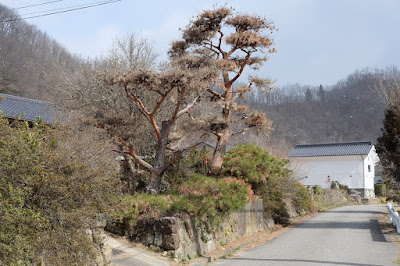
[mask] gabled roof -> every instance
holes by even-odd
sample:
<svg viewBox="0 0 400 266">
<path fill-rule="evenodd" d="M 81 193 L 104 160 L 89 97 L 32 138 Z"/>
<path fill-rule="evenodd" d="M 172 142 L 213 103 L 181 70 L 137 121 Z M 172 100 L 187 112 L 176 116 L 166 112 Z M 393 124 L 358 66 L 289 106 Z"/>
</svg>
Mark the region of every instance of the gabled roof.
<svg viewBox="0 0 400 266">
<path fill-rule="evenodd" d="M 289 156 L 292 157 L 306 157 L 327 156 L 332 156 L 355 155 L 368 155 L 373 146 L 371 141 L 361 141 L 359 142 L 334 143 L 319 144 L 301 145 L 297 145 L 291 152 Z"/>
<path fill-rule="evenodd" d="M 0 100 L 0 110 L 6 118 L 17 119 L 20 115 L 22 120 L 33 122 L 37 122 L 39 115 L 44 123 L 54 123 L 57 117 L 60 117 L 61 113 L 55 104 L 49 102 L 41 101 L 23 97 L 9 95 L 0 93 L 0 97 L 4 97 L 4 99 Z"/>
</svg>

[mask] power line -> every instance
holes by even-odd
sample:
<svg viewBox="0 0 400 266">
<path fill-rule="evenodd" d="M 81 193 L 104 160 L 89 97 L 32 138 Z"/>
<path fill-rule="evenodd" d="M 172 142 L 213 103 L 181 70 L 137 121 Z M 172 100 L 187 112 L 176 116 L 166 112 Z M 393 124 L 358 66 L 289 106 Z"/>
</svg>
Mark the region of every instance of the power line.
<svg viewBox="0 0 400 266">
<path fill-rule="evenodd" d="M 84 4 L 78 5 L 65 7 L 53 9 L 46 10 L 42 11 L 38 11 L 34 12 L 26 13 L 20 15 L 21 17 L 30 15 L 37 14 L 45 13 L 57 11 L 65 11 L 71 9 L 79 8 L 82 7 L 86 7 L 87 5 L 105 3 L 114 1 L 116 0 L 104 0 L 99 2 L 95 2 Z"/>
<path fill-rule="evenodd" d="M 36 4 L 25 6 L 19 7 L 14 9 L 23 9 L 33 7 L 40 6 L 52 3 L 64 1 L 62 0 L 56 0 L 54 1 L 50 1 L 42 3 Z"/>
<path fill-rule="evenodd" d="M 109 4 L 121 1 L 123 0 L 111 0 L 107 1 L 95 2 L 84 5 L 72 7 L 66 7 L 66 9 L 65 10 L 52 12 L 45 14 L 32 16 L 15 18 L 6 20 L 0 21 L 0 23 L 3 23 L 15 21 L 29 19 L 41 17 L 48 16 L 56 14 L 65 13 L 80 10 L 98 6 Z M 46 12 L 50 12 L 48 11 L 44 11 L 40 13 Z"/>
</svg>

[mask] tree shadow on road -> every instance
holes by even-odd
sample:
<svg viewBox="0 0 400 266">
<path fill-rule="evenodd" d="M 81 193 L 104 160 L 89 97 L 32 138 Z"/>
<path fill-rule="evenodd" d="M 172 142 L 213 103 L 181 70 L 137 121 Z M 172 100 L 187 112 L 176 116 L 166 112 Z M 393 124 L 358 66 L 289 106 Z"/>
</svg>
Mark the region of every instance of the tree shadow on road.
<svg viewBox="0 0 400 266">
<path fill-rule="evenodd" d="M 241 261 L 240 263 L 244 265 L 245 265 L 245 263 L 260 265 L 260 263 L 267 265 L 268 265 L 268 262 L 272 263 L 273 262 L 282 262 L 280 263 L 289 262 L 299 262 L 313 264 L 320 264 L 327 265 L 325 264 L 334 265 L 339 265 L 360 266 L 379 266 L 381 265 L 371 264 L 365 264 L 346 262 L 329 261 L 317 260 L 295 259 L 273 259 L 261 258 L 263 259 L 255 258 L 228 258 L 230 259 L 225 259 L 224 262 L 228 262 L 229 261 L 234 262 Z"/>
<path fill-rule="evenodd" d="M 319 222 L 308 221 L 298 225 L 294 228 L 301 229 L 369 229 L 373 241 L 378 242 L 388 242 L 383 234 L 379 223 L 377 219 L 370 219 L 369 222 Z"/>
<path fill-rule="evenodd" d="M 324 215 L 331 213 L 358 213 L 375 214 L 380 214 L 383 212 L 377 211 L 370 211 L 366 210 L 356 211 L 351 211 L 341 210 L 339 211 L 331 210 L 323 213 L 326 214 Z"/>
</svg>

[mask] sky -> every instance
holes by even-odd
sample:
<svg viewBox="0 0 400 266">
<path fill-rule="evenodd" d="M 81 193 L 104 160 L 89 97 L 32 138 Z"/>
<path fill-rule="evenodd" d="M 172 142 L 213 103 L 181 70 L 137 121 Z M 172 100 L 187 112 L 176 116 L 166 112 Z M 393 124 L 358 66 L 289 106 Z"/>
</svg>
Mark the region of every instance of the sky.
<svg viewBox="0 0 400 266">
<path fill-rule="evenodd" d="M 400 62 L 400 0 L 230 0 L 226 1 L 212 0 L 171 0 L 167 1 L 153 0 L 122 0 L 110 4 L 59 14 L 25 20 L 51 36 L 72 52 L 86 58 L 93 58 L 106 55 L 115 39 L 132 33 L 144 36 L 152 42 L 161 60 L 167 59 L 167 52 L 172 41 L 180 39 L 181 33 L 178 28 L 184 28 L 189 22 L 191 18 L 203 10 L 212 8 L 213 6 L 226 4 L 235 8 L 237 12 L 259 15 L 275 23 L 279 30 L 270 35 L 274 40 L 277 53 L 271 54 L 269 59 L 256 74 L 261 77 L 266 77 L 277 81 L 277 86 L 296 83 L 315 86 L 321 84 L 325 86 L 332 85 L 357 70 L 367 68 L 385 68 L 389 66 L 399 66 Z M 24 14 L 53 9 L 80 5 L 97 2 L 102 0 L 0 0 L 2 4 L 14 9 L 23 17 L 29 16 Z M 28 8 L 19 8 L 25 6 L 46 3 L 50 3 Z"/>
</svg>

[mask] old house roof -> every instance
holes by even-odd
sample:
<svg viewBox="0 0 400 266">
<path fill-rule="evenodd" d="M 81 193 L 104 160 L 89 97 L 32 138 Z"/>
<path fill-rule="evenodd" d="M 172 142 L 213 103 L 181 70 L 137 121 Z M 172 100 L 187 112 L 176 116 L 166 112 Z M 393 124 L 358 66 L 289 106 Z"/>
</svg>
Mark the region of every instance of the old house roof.
<svg viewBox="0 0 400 266">
<path fill-rule="evenodd" d="M 216 148 L 216 144 L 214 143 L 202 141 L 198 143 L 197 146 L 198 147 L 206 147 L 210 148 L 214 150 Z M 230 144 L 229 146 L 228 144 L 226 147 L 226 152 L 228 152 L 231 148 Z"/>
<path fill-rule="evenodd" d="M 290 153 L 289 157 L 306 157 L 327 156 L 332 156 L 355 155 L 368 155 L 373 145 L 371 141 L 360 141 L 358 142 L 335 143 L 317 144 L 301 145 L 297 145 Z"/>
<path fill-rule="evenodd" d="M 0 97 L 4 97 L 4 99 L 0 100 L 0 110 L 6 118 L 17 119 L 20 115 L 20 119 L 31 122 L 37 122 L 39 115 L 44 123 L 54 123 L 61 114 L 60 110 L 56 106 L 55 104 L 49 102 L 41 101 L 23 97 L 9 95 L 0 93 Z"/>
</svg>

